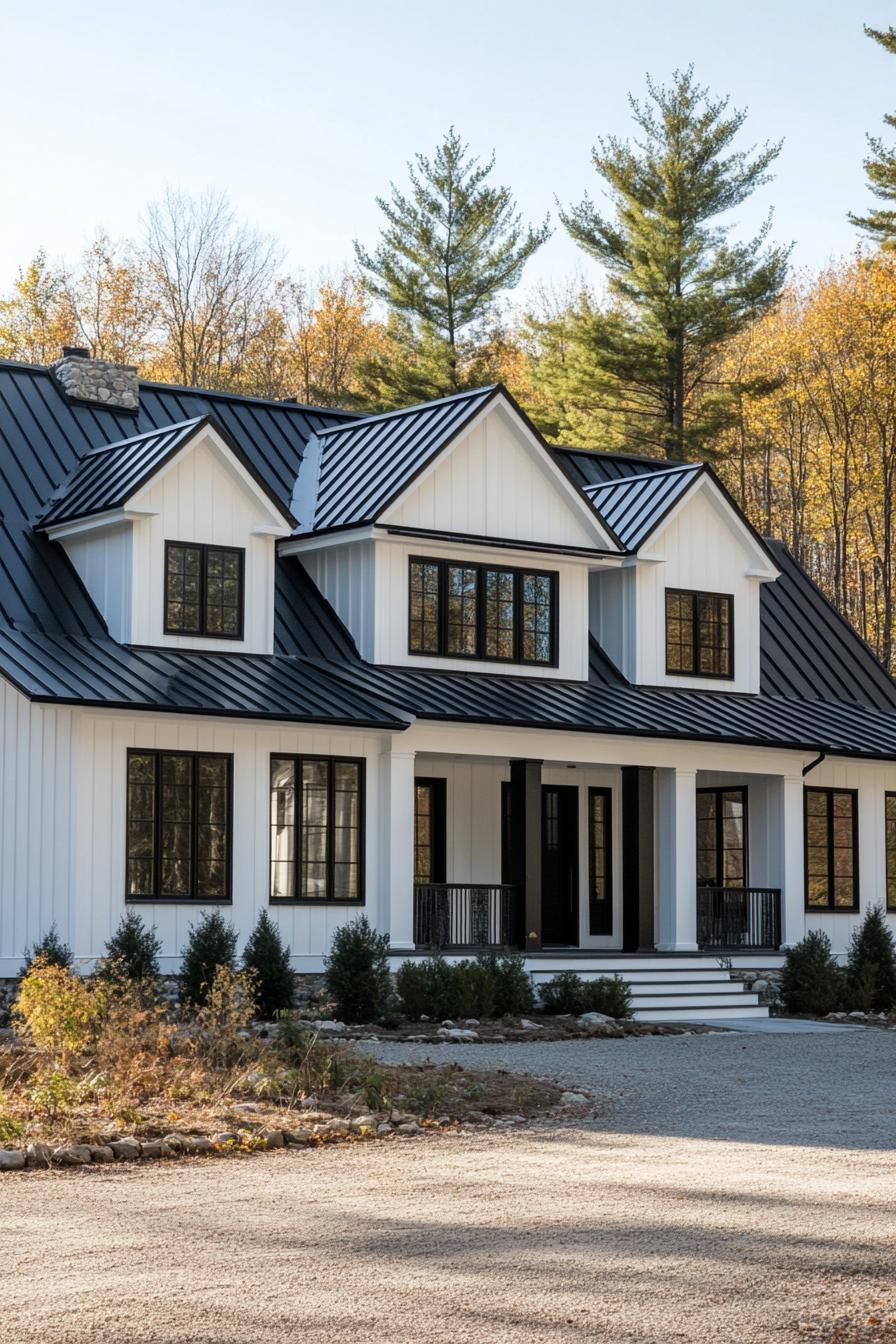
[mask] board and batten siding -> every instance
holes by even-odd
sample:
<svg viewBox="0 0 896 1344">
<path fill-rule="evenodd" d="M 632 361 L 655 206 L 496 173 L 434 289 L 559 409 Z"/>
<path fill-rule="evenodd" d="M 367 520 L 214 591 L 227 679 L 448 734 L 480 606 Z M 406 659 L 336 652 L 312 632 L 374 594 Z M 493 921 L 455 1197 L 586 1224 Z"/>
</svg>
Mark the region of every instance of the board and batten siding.
<svg viewBox="0 0 896 1344">
<path fill-rule="evenodd" d="M 368 540 L 339 543 L 302 551 L 299 559 L 312 580 L 352 635 L 361 657 L 374 662 L 376 606 L 374 571 L 374 541 Z"/>
<path fill-rule="evenodd" d="M 272 514 L 246 486 L 216 448 L 207 439 L 201 439 L 141 491 L 131 503 L 135 509 L 150 511 L 151 515 L 134 522 L 131 642 L 177 648 L 205 648 L 219 652 L 271 653 L 273 649 L 275 562 L 275 536 L 263 534 L 275 525 Z M 245 548 L 244 594 L 245 616 L 243 640 L 209 639 L 164 634 L 165 540 Z M 280 534 L 285 535 L 290 531 L 283 523 Z"/>
<path fill-rule="evenodd" d="M 647 685 L 663 685 L 742 692 L 759 692 L 760 612 L 760 579 L 746 575 L 756 564 L 756 555 L 741 535 L 735 520 L 706 488 L 694 492 L 642 549 L 647 553 L 636 569 L 635 619 L 636 623 L 635 682 Z M 703 590 L 734 596 L 734 679 L 724 680 L 667 675 L 665 660 L 665 589 Z"/>
<path fill-rule="evenodd" d="M 389 912 L 378 881 L 378 769 L 382 740 L 360 731 L 338 731 L 170 716 L 80 713 L 76 781 L 80 813 L 76 852 L 77 892 L 74 949 L 79 957 L 99 956 L 106 940 L 127 909 L 136 909 L 147 924 L 155 924 L 163 943 L 162 968 L 174 970 L 191 925 L 208 905 L 162 901 L 125 904 L 126 773 L 128 748 L 221 752 L 233 755 L 233 844 L 232 905 L 219 907 L 238 931 L 240 952 L 263 907 L 268 909 L 291 948 L 297 970 L 319 970 L 336 927 L 363 912 L 360 906 L 323 902 L 318 906 L 269 904 L 270 756 L 277 753 L 359 757 L 366 760 L 365 905 L 362 909 L 376 928 L 387 928 Z"/>
<path fill-rule="evenodd" d="M 133 574 L 133 537 L 131 525 L 126 523 L 95 533 L 75 534 L 64 539 L 62 543 L 69 558 L 106 622 L 111 636 L 121 643 L 133 642 L 131 633 Z"/>
<path fill-rule="evenodd" d="M 59 934 L 66 942 L 72 939 L 74 911 L 73 863 L 76 817 L 73 784 L 73 711 L 66 707 L 32 703 L 0 678 L 0 977 L 16 976 L 23 963 L 23 953 L 56 922 Z"/>
<path fill-rule="evenodd" d="M 593 548 L 608 544 L 596 519 L 591 523 L 587 509 L 546 453 L 503 408 L 496 405 L 414 482 L 403 499 L 382 514 L 382 524 L 445 531 L 459 535 L 484 536 L 562 546 Z"/>
</svg>

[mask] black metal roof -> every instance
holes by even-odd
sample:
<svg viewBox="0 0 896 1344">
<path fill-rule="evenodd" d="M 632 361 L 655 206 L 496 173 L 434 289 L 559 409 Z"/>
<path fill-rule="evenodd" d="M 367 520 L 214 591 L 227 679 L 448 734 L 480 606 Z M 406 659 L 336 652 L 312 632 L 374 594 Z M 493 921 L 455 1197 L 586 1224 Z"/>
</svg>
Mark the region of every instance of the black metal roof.
<svg viewBox="0 0 896 1344">
<path fill-rule="evenodd" d="M 321 434 L 320 472 L 313 526 L 316 531 L 362 525 L 373 521 L 501 390 L 495 385 L 405 409 L 359 420 L 349 425 L 333 427 Z"/>
<path fill-rule="evenodd" d="M 57 492 L 51 505 L 40 518 L 39 526 L 46 528 L 123 508 L 142 486 L 146 483 L 201 431 L 210 426 L 215 429 L 235 457 L 246 469 L 289 524 L 294 525 L 295 519 L 237 442 L 208 414 L 160 429 L 156 429 L 89 451 L 82 456 L 73 471 Z"/>
<path fill-rule="evenodd" d="M 0 361 L 0 674 L 33 698 L 103 706 L 375 726 L 395 731 L 406 725 L 409 716 L 675 738 L 744 742 L 888 758 L 896 757 L 896 687 L 878 661 L 778 542 L 768 545 L 782 574 L 762 589 L 761 695 L 631 687 L 598 646 L 592 644 L 591 681 L 583 684 L 513 676 L 371 667 L 360 660 L 351 637 L 295 557 L 278 560 L 273 656 L 205 653 L 125 647 L 114 641 L 61 548 L 31 526 L 89 450 L 211 416 L 233 440 L 285 510 L 289 507 L 306 442 L 333 427 L 370 424 L 342 412 L 143 383 L 136 415 L 68 400 L 47 370 Z M 558 449 L 556 455 L 578 485 L 663 470 L 670 463 Z"/>
<path fill-rule="evenodd" d="M 581 487 L 627 551 L 636 551 L 657 527 L 675 505 L 705 471 L 703 464 L 685 464 L 633 475 Z"/>
</svg>

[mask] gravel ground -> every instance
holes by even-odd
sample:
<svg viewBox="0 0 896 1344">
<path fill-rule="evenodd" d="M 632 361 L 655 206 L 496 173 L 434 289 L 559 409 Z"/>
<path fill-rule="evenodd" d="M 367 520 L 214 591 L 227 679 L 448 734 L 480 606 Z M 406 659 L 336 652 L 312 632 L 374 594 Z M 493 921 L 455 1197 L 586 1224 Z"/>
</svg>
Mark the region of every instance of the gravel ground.
<svg viewBox="0 0 896 1344">
<path fill-rule="evenodd" d="M 427 1047 L 415 1053 L 535 1072 L 593 1089 L 601 1099 L 598 1117 L 568 1125 L 276 1153 L 251 1157 L 0 1177 L 3 1337 L 17 1344 L 132 1341 L 136 1344 L 331 1344 L 481 1341 L 496 1344 L 579 1341 L 771 1344 L 775 1341 L 890 1341 L 889 1319 L 896 1319 L 896 1158 L 894 1147 L 896 1034 L 868 1030 L 822 1036 L 712 1036 L 496 1047 Z M 834 1333 L 834 1318 L 847 1322 L 847 1333 Z"/>
</svg>

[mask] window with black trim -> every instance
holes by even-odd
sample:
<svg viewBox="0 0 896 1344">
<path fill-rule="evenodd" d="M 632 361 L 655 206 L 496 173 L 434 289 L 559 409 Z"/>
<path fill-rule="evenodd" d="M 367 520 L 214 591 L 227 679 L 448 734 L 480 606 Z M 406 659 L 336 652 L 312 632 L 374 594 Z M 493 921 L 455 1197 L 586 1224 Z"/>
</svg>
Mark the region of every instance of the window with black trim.
<svg viewBox="0 0 896 1344">
<path fill-rule="evenodd" d="M 886 906 L 888 910 L 896 911 L 896 793 L 888 792 L 885 795 L 885 835 L 886 857 Z"/>
<path fill-rule="evenodd" d="M 239 639 L 243 637 L 244 613 L 244 550 L 240 548 L 220 547 L 167 541 L 165 551 L 165 633 L 179 635 L 188 634 L 202 637 Z"/>
<path fill-rule="evenodd" d="M 412 557 L 409 569 L 409 653 L 546 666 L 557 665 L 557 574 L 492 565 L 464 565 L 449 561 Z"/>
<path fill-rule="evenodd" d="M 734 675 L 733 626 L 733 595 L 674 589 L 665 589 L 666 640 L 666 674 L 711 677 L 731 679 Z"/>
<path fill-rule="evenodd" d="M 364 760 L 309 756 L 276 755 L 271 757 L 271 795 L 270 898 L 272 902 L 320 902 L 361 903 L 363 899 L 364 802 Z"/>
<path fill-rule="evenodd" d="M 805 835 L 806 909 L 858 909 L 858 791 L 815 788 L 806 788 L 805 793 Z"/>
<path fill-rule="evenodd" d="M 446 824 L 446 780 L 442 778 L 418 778 L 415 781 L 414 851 L 414 882 L 420 884 L 444 883 L 446 879 L 446 851 L 447 847 Z"/>
<path fill-rule="evenodd" d="M 229 902 L 231 893 L 231 865 L 232 755 L 133 750 L 128 751 L 127 807 L 126 899 L 140 900 Z"/>
<path fill-rule="evenodd" d="M 611 935 L 613 931 L 612 884 L 612 852 L 611 833 L 612 811 L 612 793 L 610 789 L 593 787 L 588 790 L 589 902 L 589 935 Z"/>
<path fill-rule="evenodd" d="M 697 886 L 742 888 L 747 883 L 747 791 L 745 787 L 729 788 L 700 788 L 696 793 L 697 853 Z"/>
</svg>

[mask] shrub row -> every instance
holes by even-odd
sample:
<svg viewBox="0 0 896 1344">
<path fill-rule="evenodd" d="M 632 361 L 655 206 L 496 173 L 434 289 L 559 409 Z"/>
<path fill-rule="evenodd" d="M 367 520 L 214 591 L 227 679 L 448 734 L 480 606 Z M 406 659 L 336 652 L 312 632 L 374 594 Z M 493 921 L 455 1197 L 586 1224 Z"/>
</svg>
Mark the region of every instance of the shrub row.
<svg viewBox="0 0 896 1344">
<path fill-rule="evenodd" d="M 614 1018 L 629 1018 L 632 1014 L 632 996 L 628 985 L 620 976 L 602 976 L 585 982 L 577 973 L 566 971 L 559 974 L 539 987 L 541 1005 L 544 1012 L 550 1014 L 579 1014 L 590 1011 L 598 1012 Z"/>
<path fill-rule="evenodd" d="M 475 959 L 450 963 L 438 955 L 422 961 L 406 961 L 396 973 L 396 986 L 404 1015 L 413 1021 L 425 1016 L 434 1020 L 515 1016 L 534 1010 L 534 997 L 531 983 L 521 954 L 493 952 L 481 955 Z"/>
<path fill-rule="evenodd" d="M 829 936 L 821 931 L 811 931 L 788 953 L 782 975 L 782 999 L 788 1012 L 821 1015 L 840 1010 L 888 1012 L 896 1008 L 896 946 L 881 906 L 875 906 L 868 910 L 861 924 L 852 934 L 845 966 L 841 967 L 833 956 Z"/>
</svg>

